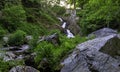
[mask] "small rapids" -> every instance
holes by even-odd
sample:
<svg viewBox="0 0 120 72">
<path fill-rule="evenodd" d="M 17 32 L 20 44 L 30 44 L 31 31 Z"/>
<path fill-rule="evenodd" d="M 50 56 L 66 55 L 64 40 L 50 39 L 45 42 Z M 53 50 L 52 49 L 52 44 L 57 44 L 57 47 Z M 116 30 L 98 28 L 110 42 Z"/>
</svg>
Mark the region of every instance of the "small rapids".
<svg viewBox="0 0 120 72">
<path fill-rule="evenodd" d="M 73 33 L 68 29 L 67 29 L 66 25 L 67 27 L 67 22 L 65 22 L 62 18 L 58 17 L 58 18 L 62 23 L 61 27 L 64 29 L 65 29 L 67 37 L 68 38 L 74 38 L 75 37 Z"/>
</svg>

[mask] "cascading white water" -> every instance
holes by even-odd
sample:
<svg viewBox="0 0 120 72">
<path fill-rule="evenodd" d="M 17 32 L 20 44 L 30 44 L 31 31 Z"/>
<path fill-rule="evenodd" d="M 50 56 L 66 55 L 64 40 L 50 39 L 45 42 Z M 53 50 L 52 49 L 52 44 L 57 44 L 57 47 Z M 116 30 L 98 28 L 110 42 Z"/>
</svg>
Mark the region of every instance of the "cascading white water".
<svg viewBox="0 0 120 72">
<path fill-rule="evenodd" d="M 66 30 L 67 34 L 67 38 L 74 38 L 75 37 L 68 28 L 67 30 L 66 27 L 67 24 L 62 18 L 58 17 L 59 20 L 63 23 L 61 27 Z"/>
<path fill-rule="evenodd" d="M 62 23 L 63 21 L 63 19 L 59 17 L 58 18 Z"/>
<path fill-rule="evenodd" d="M 71 33 L 69 29 L 67 29 L 67 38 L 74 38 L 75 36 Z"/>
<path fill-rule="evenodd" d="M 62 25 L 62 28 L 65 28 L 66 27 L 66 23 L 65 21 Z"/>
</svg>

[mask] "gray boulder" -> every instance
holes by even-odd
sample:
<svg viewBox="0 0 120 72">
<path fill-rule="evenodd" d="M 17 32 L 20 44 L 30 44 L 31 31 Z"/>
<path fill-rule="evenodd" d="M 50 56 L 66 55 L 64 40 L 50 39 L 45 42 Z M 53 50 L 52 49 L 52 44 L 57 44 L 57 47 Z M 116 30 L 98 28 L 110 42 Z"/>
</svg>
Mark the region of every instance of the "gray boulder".
<svg viewBox="0 0 120 72">
<path fill-rule="evenodd" d="M 114 34 L 117 34 L 117 31 L 109 28 L 103 28 L 101 29 L 96 31 L 91 33 L 91 34 L 88 35 L 88 38 L 95 37 L 95 38 L 107 36 Z"/>
<path fill-rule="evenodd" d="M 2 61 L 8 61 L 13 60 L 17 57 L 16 56 L 14 53 L 10 52 L 0 52 L 0 58 L 4 60 Z"/>
<path fill-rule="evenodd" d="M 76 22 L 75 18 L 71 16 L 68 20 L 67 23 L 68 23 L 68 27 L 67 28 L 75 35 L 81 35 L 81 28 L 80 27 Z"/>
<path fill-rule="evenodd" d="M 47 41 L 53 43 L 51 44 L 58 46 L 56 45 L 60 45 L 59 35 L 56 33 L 53 34 L 48 36 L 44 36 L 40 37 L 39 41 L 37 43 L 41 42 L 42 41 Z"/>
<path fill-rule="evenodd" d="M 13 67 L 9 72 L 41 72 L 32 67 L 28 66 L 15 66 L 17 67 Z"/>
<path fill-rule="evenodd" d="M 68 26 L 67 28 L 75 35 L 81 35 L 81 29 L 79 25 L 77 24 L 76 15 L 76 10 L 71 10 L 70 12 L 70 16 L 71 17 L 67 18 L 67 22 Z"/>
<path fill-rule="evenodd" d="M 4 60 L 5 61 L 16 60 L 20 59 L 19 60 L 25 59 L 24 58 L 28 56 L 26 54 L 28 53 L 29 45 L 23 45 L 20 47 L 9 47 L 1 48 L 0 51 L 1 49 L 0 54 L 0 58 Z M 30 54 L 29 56 L 31 56 Z"/>
<path fill-rule="evenodd" d="M 114 35 L 110 35 L 105 37 L 97 38 L 96 38 L 92 40 L 90 40 L 81 44 L 79 44 L 73 52 L 72 54 L 71 54 L 61 63 L 63 67 L 61 70 L 61 72 L 120 72 L 120 59 L 119 61 L 120 57 L 119 55 L 120 49 L 120 40 L 115 33 Z"/>
</svg>

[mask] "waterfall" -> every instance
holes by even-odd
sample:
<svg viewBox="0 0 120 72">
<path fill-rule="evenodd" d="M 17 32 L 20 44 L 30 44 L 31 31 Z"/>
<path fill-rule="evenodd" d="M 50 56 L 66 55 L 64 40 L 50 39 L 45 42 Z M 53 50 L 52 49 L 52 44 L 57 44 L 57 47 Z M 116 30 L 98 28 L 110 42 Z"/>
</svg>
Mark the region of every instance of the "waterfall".
<svg viewBox="0 0 120 72">
<path fill-rule="evenodd" d="M 65 21 L 62 25 L 62 28 L 65 28 L 66 27 L 66 23 Z"/>
<path fill-rule="evenodd" d="M 67 29 L 67 38 L 74 38 L 74 35 L 69 31 L 71 30 Z"/>
<path fill-rule="evenodd" d="M 63 21 L 63 19 L 59 17 L 58 18 L 62 23 Z"/>
<path fill-rule="evenodd" d="M 68 29 L 66 27 L 67 24 L 62 18 L 58 17 L 59 20 L 63 23 L 61 27 L 66 30 L 67 34 L 67 38 L 74 38 L 75 37 L 72 32 Z"/>
</svg>

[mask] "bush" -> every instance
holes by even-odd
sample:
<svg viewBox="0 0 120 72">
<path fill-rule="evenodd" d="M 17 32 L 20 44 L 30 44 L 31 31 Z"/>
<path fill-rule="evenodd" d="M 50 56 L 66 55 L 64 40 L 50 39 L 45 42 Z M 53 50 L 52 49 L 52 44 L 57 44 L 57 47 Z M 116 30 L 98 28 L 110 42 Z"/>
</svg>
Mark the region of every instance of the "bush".
<svg viewBox="0 0 120 72">
<path fill-rule="evenodd" d="M 52 24 L 50 25 L 55 24 L 58 22 L 54 19 L 57 19 L 51 14 L 50 14 L 46 11 L 39 11 L 39 12 L 41 15 L 41 20 L 40 18 L 41 23 L 48 24 Z"/>
<path fill-rule="evenodd" d="M 19 65 L 23 65 L 24 63 L 22 60 L 18 60 L 5 62 L 1 59 L 0 60 L 0 72 L 9 72 L 10 69 L 15 66 Z"/>
<path fill-rule="evenodd" d="M 3 19 L 4 23 L 3 21 L 3 27 L 7 28 L 10 32 L 11 32 L 17 29 L 18 26 L 19 28 L 20 24 L 22 24 L 25 20 L 26 22 L 26 15 L 24 10 L 22 6 L 23 5 L 17 5 L 7 6 L 7 4 L 3 10 L 2 9 L 3 15 Z M 7 24 L 7 25 L 6 26 L 6 24 Z"/>
<path fill-rule="evenodd" d="M 18 30 L 16 32 L 11 35 L 10 35 L 9 39 L 8 44 L 13 46 L 14 45 L 21 45 L 25 43 L 25 39 L 26 33 L 24 31 Z"/>
<path fill-rule="evenodd" d="M 4 31 L 6 30 L 0 30 L 0 39 L 4 36 L 6 32 Z"/>
<path fill-rule="evenodd" d="M 120 23 L 119 25 L 120 21 L 120 14 L 119 16 L 120 11 L 120 7 L 117 1 L 119 0 L 117 0 L 115 3 L 114 0 L 96 0 L 98 1 L 93 0 L 89 0 L 89 2 L 85 4 L 83 8 L 80 12 L 79 14 L 80 14 L 79 16 L 83 17 L 79 19 L 81 19 L 80 22 L 79 22 L 82 29 L 82 32 L 85 34 L 91 33 L 92 32 L 103 27 L 108 27 L 117 29 L 120 28 Z"/>
<path fill-rule="evenodd" d="M 0 39 L 6 34 L 6 30 L 4 30 L 1 26 L 0 28 Z"/>
<path fill-rule="evenodd" d="M 56 5 L 52 8 L 53 12 L 57 13 L 55 14 L 61 16 L 65 14 L 66 10 L 65 8 L 57 5 Z"/>
<path fill-rule="evenodd" d="M 26 23 L 21 24 L 20 28 L 19 26 L 18 29 L 23 31 L 27 33 L 29 35 L 37 36 L 46 34 L 47 32 L 48 31 L 44 28 L 46 27 L 44 27 L 40 24 L 35 24 L 24 22 Z"/>
<path fill-rule="evenodd" d="M 40 67 L 42 66 L 40 65 L 39 64 L 43 58 L 46 58 L 48 61 L 48 65 L 46 66 L 50 66 L 49 67 L 52 71 L 53 72 L 60 70 L 60 65 L 59 67 L 60 62 L 63 58 L 63 57 L 69 53 L 72 49 L 74 49 L 77 44 L 82 42 L 86 41 L 86 38 L 77 36 L 75 38 L 69 39 L 65 37 L 67 36 L 60 35 L 60 37 L 61 45 L 59 46 L 55 46 L 50 43 L 44 41 L 39 43 L 40 44 L 35 47 L 37 48 L 34 48 L 34 51 L 37 52 L 37 56 L 35 58 L 36 65 L 37 63 L 39 68 Z"/>
</svg>

